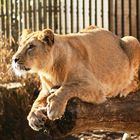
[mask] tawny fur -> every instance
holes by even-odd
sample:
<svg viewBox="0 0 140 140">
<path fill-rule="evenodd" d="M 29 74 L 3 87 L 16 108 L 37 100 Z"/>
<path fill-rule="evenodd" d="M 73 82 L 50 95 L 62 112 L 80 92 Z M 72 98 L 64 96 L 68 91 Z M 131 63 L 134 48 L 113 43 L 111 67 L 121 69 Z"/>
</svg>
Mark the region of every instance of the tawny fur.
<svg viewBox="0 0 140 140">
<path fill-rule="evenodd" d="M 68 100 L 73 97 L 77 97 L 84 101 L 94 103 L 100 103 L 104 102 L 108 98 L 113 97 L 118 95 L 125 96 L 138 88 L 138 73 L 140 62 L 140 44 L 136 38 L 132 37 L 125 37 L 121 39 L 112 33 L 104 29 L 93 27 L 95 26 L 91 27 L 82 31 L 81 33 L 65 35 L 60 35 L 54 34 L 49 30 L 45 30 L 31 33 L 24 36 L 22 42 L 21 46 L 13 58 L 17 57 L 22 59 L 23 63 L 27 68 L 31 68 L 31 72 L 36 72 L 40 77 L 42 85 L 42 90 L 39 96 L 34 103 L 30 113 L 28 117 L 29 123 L 33 129 L 37 130 L 39 129 L 35 124 L 37 120 L 37 116 L 41 117 L 41 114 L 37 115 L 37 112 L 40 107 L 45 107 L 47 104 L 47 114 L 49 118 L 53 120 L 61 117 L 64 113 Z M 47 96 L 47 92 L 53 85 L 60 85 L 61 87 L 53 94 Z M 29 44 L 33 43 L 36 47 L 35 50 L 31 51 L 31 56 L 27 50 Z M 44 39 L 47 35 L 48 39 L 49 44 L 44 42 Z M 33 113 L 36 114 L 36 120 L 34 117 Z"/>
</svg>

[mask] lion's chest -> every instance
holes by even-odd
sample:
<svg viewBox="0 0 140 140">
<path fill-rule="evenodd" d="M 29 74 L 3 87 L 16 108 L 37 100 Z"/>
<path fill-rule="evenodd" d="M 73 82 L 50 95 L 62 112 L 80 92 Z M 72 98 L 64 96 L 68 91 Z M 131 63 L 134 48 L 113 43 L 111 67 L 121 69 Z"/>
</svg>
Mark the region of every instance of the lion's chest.
<svg viewBox="0 0 140 140">
<path fill-rule="evenodd" d="M 60 85 L 62 84 L 62 80 L 59 78 L 57 77 L 59 76 L 49 74 L 47 73 L 46 73 L 42 75 L 41 76 L 43 80 L 41 80 L 42 84 L 46 86 L 47 89 L 49 89 L 53 87 L 53 86 Z"/>
</svg>

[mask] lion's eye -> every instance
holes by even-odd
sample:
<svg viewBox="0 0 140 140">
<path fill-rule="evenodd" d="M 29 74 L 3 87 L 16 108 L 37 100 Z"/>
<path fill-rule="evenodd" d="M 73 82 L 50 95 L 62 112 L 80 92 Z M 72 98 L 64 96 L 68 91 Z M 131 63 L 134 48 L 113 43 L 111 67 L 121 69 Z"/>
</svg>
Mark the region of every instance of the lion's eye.
<svg viewBox="0 0 140 140">
<path fill-rule="evenodd" d="M 35 46 L 36 45 L 30 44 L 28 48 L 28 50 L 32 50 Z"/>
</svg>

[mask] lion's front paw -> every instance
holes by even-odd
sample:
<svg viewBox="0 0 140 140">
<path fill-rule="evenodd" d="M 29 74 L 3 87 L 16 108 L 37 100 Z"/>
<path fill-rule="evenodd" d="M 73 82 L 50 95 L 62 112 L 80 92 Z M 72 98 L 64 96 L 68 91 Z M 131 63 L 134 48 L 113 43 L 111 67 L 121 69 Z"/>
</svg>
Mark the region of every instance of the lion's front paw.
<svg viewBox="0 0 140 140">
<path fill-rule="evenodd" d="M 65 111 L 66 106 L 66 102 L 63 101 L 62 98 L 61 98 L 55 94 L 50 95 L 47 99 L 47 104 L 48 102 L 47 107 L 47 114 L 49 119 L 52 120 L 60 119 L 64 113 Z"/>
<path fill-rule="evenodd" d="M 38 131 L 41 130 L 46 122 L 47 118 L 47 112 L 46 111 L 47 109 L 43 107 L 44 108 L 37 109 L 33 111 L 30 112 L 27 118 L 28 122 L 29 122 L 29 126 L 34 130 Z"/>
</svg>

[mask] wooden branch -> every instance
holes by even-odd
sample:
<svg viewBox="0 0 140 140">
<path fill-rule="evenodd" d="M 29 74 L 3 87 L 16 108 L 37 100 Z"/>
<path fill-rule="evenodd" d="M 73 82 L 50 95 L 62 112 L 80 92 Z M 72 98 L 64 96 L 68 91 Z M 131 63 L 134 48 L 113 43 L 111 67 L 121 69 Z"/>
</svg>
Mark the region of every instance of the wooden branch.
<svg viewBox="0 0 140 140">
<path fill-rule="evenodd" d="M 44 131 L 45 132 L 50 135 L 54 137 L 61 137 L 66 136 L 72 134 L 77 134 L 84 131 L 89 130 L 101 130 L 116 131 L 120 132 L 139 133 L 140 131 L 140 91 L 138 92 L 129 94 L 126 98 L 122 97 L 123 98 L 117 97 L 110 99 L 108 99 L 105 103 L 96 105 L 83 102 L 81 100 L 74 98 L 76 99 L 71 99 L 68 103 L 67 108 L 63 117 L 59 120 L 52 121 L 48 121 L 45 126 Z"/>
</svg>

